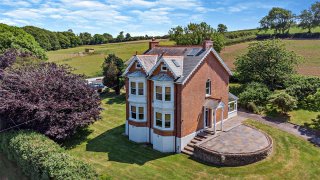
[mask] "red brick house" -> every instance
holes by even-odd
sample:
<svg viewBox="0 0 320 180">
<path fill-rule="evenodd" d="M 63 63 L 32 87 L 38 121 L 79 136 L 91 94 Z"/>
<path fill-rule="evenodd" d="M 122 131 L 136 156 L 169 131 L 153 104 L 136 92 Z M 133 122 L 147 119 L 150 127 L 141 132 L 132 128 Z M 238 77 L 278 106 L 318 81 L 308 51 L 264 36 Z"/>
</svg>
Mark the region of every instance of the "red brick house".
<svg viewBox="0 0 320 180">
<path fill-rule="evenodd" d="M 232 117 L 237 115 L 237 98 L 233 95 L 229 93 L 229 78 L 232 74 L 217 52 L 212 48 L 213 42 L 208 40 L 203 42 L 203 46 L 160 46 L 158 41 L 152 40 L 149 44 L 149 49 L 141 55 L 134 55 L 128 62 L 128 67 L 124 73 L 125 79 L 126 95 L 126 135 L 128 135 L 130 140 L 141 143 L 151 143 L 154 149 L 163 152 L 179 152 L 200 132 L 205 130 L 215 132 L 218 123 L 222 126 L 222 120 Z"/>
</svg>

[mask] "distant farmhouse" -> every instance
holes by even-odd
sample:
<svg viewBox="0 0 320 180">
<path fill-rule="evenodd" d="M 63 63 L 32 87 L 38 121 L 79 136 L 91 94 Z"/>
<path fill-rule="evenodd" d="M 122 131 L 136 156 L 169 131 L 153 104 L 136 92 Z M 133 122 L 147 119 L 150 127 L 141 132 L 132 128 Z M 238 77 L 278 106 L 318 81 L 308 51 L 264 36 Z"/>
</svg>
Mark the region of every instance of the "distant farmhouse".
<svg viewBox="0 0 320 180">
<path fill-rule="evenodd" d="M 202 46 L 160 46 L 158 41 L 154 39 L 149 43 L 149 49 L 141 55 L 135 55 L 129 60 L 127 69 L 124 71 L 126 92 L 126 128 L 125 132 L 132 141 L 143 143 L 151 143 L 154 149 L 163 152 L 181 152 L 186 145 L 199 133 L 203 131 L 208 131 L 215 132 L 217 124 L 223 120 L 237 115 L 237 97 L 229 93 L 229 77 L 233 74 L 218 54 L 213 48 L 213 42 L 209 40 L 204 41 Z"/>
<path fill-rule="evenodd" d="M 94 53 L 96 51 L 92 48 L 86 48 L 85 51 L 85 53 Z"/>
</svg>

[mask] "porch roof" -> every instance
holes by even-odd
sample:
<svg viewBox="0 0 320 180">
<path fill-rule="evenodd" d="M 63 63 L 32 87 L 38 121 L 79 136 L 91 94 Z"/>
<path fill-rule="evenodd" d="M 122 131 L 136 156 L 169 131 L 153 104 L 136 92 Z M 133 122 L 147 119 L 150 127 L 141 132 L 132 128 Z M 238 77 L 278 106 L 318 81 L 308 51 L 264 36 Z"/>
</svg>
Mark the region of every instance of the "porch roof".
<svg viewBox="0 0 320 180">
<path fill-rule="evenodd" d="M 207 99 L 206 98 L 203 106 L 207 108 L 214 109 L 216 109 L 220 107 L 223 107 L 223 103 L 219 100 L 208 98 Z"/>
</svg>

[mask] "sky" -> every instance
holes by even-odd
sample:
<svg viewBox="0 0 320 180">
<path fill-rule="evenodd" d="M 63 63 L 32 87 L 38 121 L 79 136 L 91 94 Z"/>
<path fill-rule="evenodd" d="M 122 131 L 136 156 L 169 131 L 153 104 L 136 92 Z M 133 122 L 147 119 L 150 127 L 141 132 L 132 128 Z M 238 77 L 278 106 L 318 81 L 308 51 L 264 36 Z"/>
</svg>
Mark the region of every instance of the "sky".
<svg viewBox="0 0 320 180">
<path fill-rule="evenodd" d="M 291 10 L 293 13 L 298 14 L 304 9 L 310 8 L 308 7 L 317 0 L 209 0 L 176 0 L 172 1 L 168 0 L 0 0 L 0 23 L 3 23 L 20 27 L 28 25 L 32 25 L 54 31 L 65 31 L 71 28 L 75 33 L 86 32 L 94 34 L 110 33 L 115 37 L 120 31 L 129 32 L 132 36 L 143 35 L 164 35 L 168 33 L 168 30 L 179 25 L 184 26 L 191 22 L 197 23 L 202 22 L 206 22 L 215 28 L 220 23 L 226 24 L 229 31 L 254 28 L 259 27 L 259 20 L 268 13 L 272 7 L 280 7 Z"/>
</svg>

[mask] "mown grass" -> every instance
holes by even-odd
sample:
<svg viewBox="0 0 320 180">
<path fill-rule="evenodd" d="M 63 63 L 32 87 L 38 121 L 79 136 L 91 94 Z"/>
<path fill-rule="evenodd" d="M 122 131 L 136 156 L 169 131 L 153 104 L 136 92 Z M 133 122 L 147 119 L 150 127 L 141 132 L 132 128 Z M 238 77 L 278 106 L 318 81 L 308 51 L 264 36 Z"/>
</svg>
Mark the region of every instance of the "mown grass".
<svg viewBox="0 0 320 180">
<path fill-rule="evenodd" d="M 313 111 L 301 109 L 296 110 L 292 111 L 289 113 L 290 119 L 288 120 L 292 123 L 297 124 L 303 126 L 308 126 L 310 128 L 316 128 L 313 126 L 313 122 L 312 120 L 316 119 L 317 116 L 320 115 L 320 111 Z"/>
<path fill-rule="evenodd" d="M 101 66 L 106 56 L 111 53 L 114 53 L 125 61 L 127 61 L 130 57 L 136 53 L 141 54 L 148 49 L 148 41 L 144 40 L 145 41 L 139 41 L 119 43 L 114 43 L 98 45 L 94 45 L 82 46 L 74 48 L 66 49 L 55 51 L 51 51 L 47 52 L 50 62 L 55 62 L 59 64 L 67 64 L 75 69 L 74 73 L 84 74 L 89 77 L 100 76 L 102 72 Z M 87 54 L 81 55 L 78 53 L 83 53 L 85 48 L 91 48 L 95 49 L 95 53 L 89 55 Z M 173 45 L 174 42 L 166 40 L 160 40 L 160 45 Z"/>
<path fill-rule="evenodd" d="M 231 178 L 240 179 L 302 179 L 315 179 L 319 177 L 320 169 L 320 149 L 315 147 L 308 142 L 295 136 L 263 124 L 250 120 L 246 122 L 270 134 L 275 143 L 272 155 L 263 161 L 249 165 L 240 167 L 219 167 L 206 165 L 191 159 L 187 156 L 183 154 L 165 154 L 155 151 L 151 147 L 129 141 L 127 137 L 123 135 L 124 131 L 125 113 L 125 95 L 116 96 L 112 93 L 103 96 L 102 104 L 104 109 L 102 113 L 102 119 L 91 125 L 87 133 L 83 134 L 89 134 L 87 138 L 74 138 L 74 141 L 69 141 L 66 145 L 70 153 L 93 165 L 98 172 L 105 177 L 109 176 L 114 179 L 214 179 L 227 179 Z"/>
</svg>

